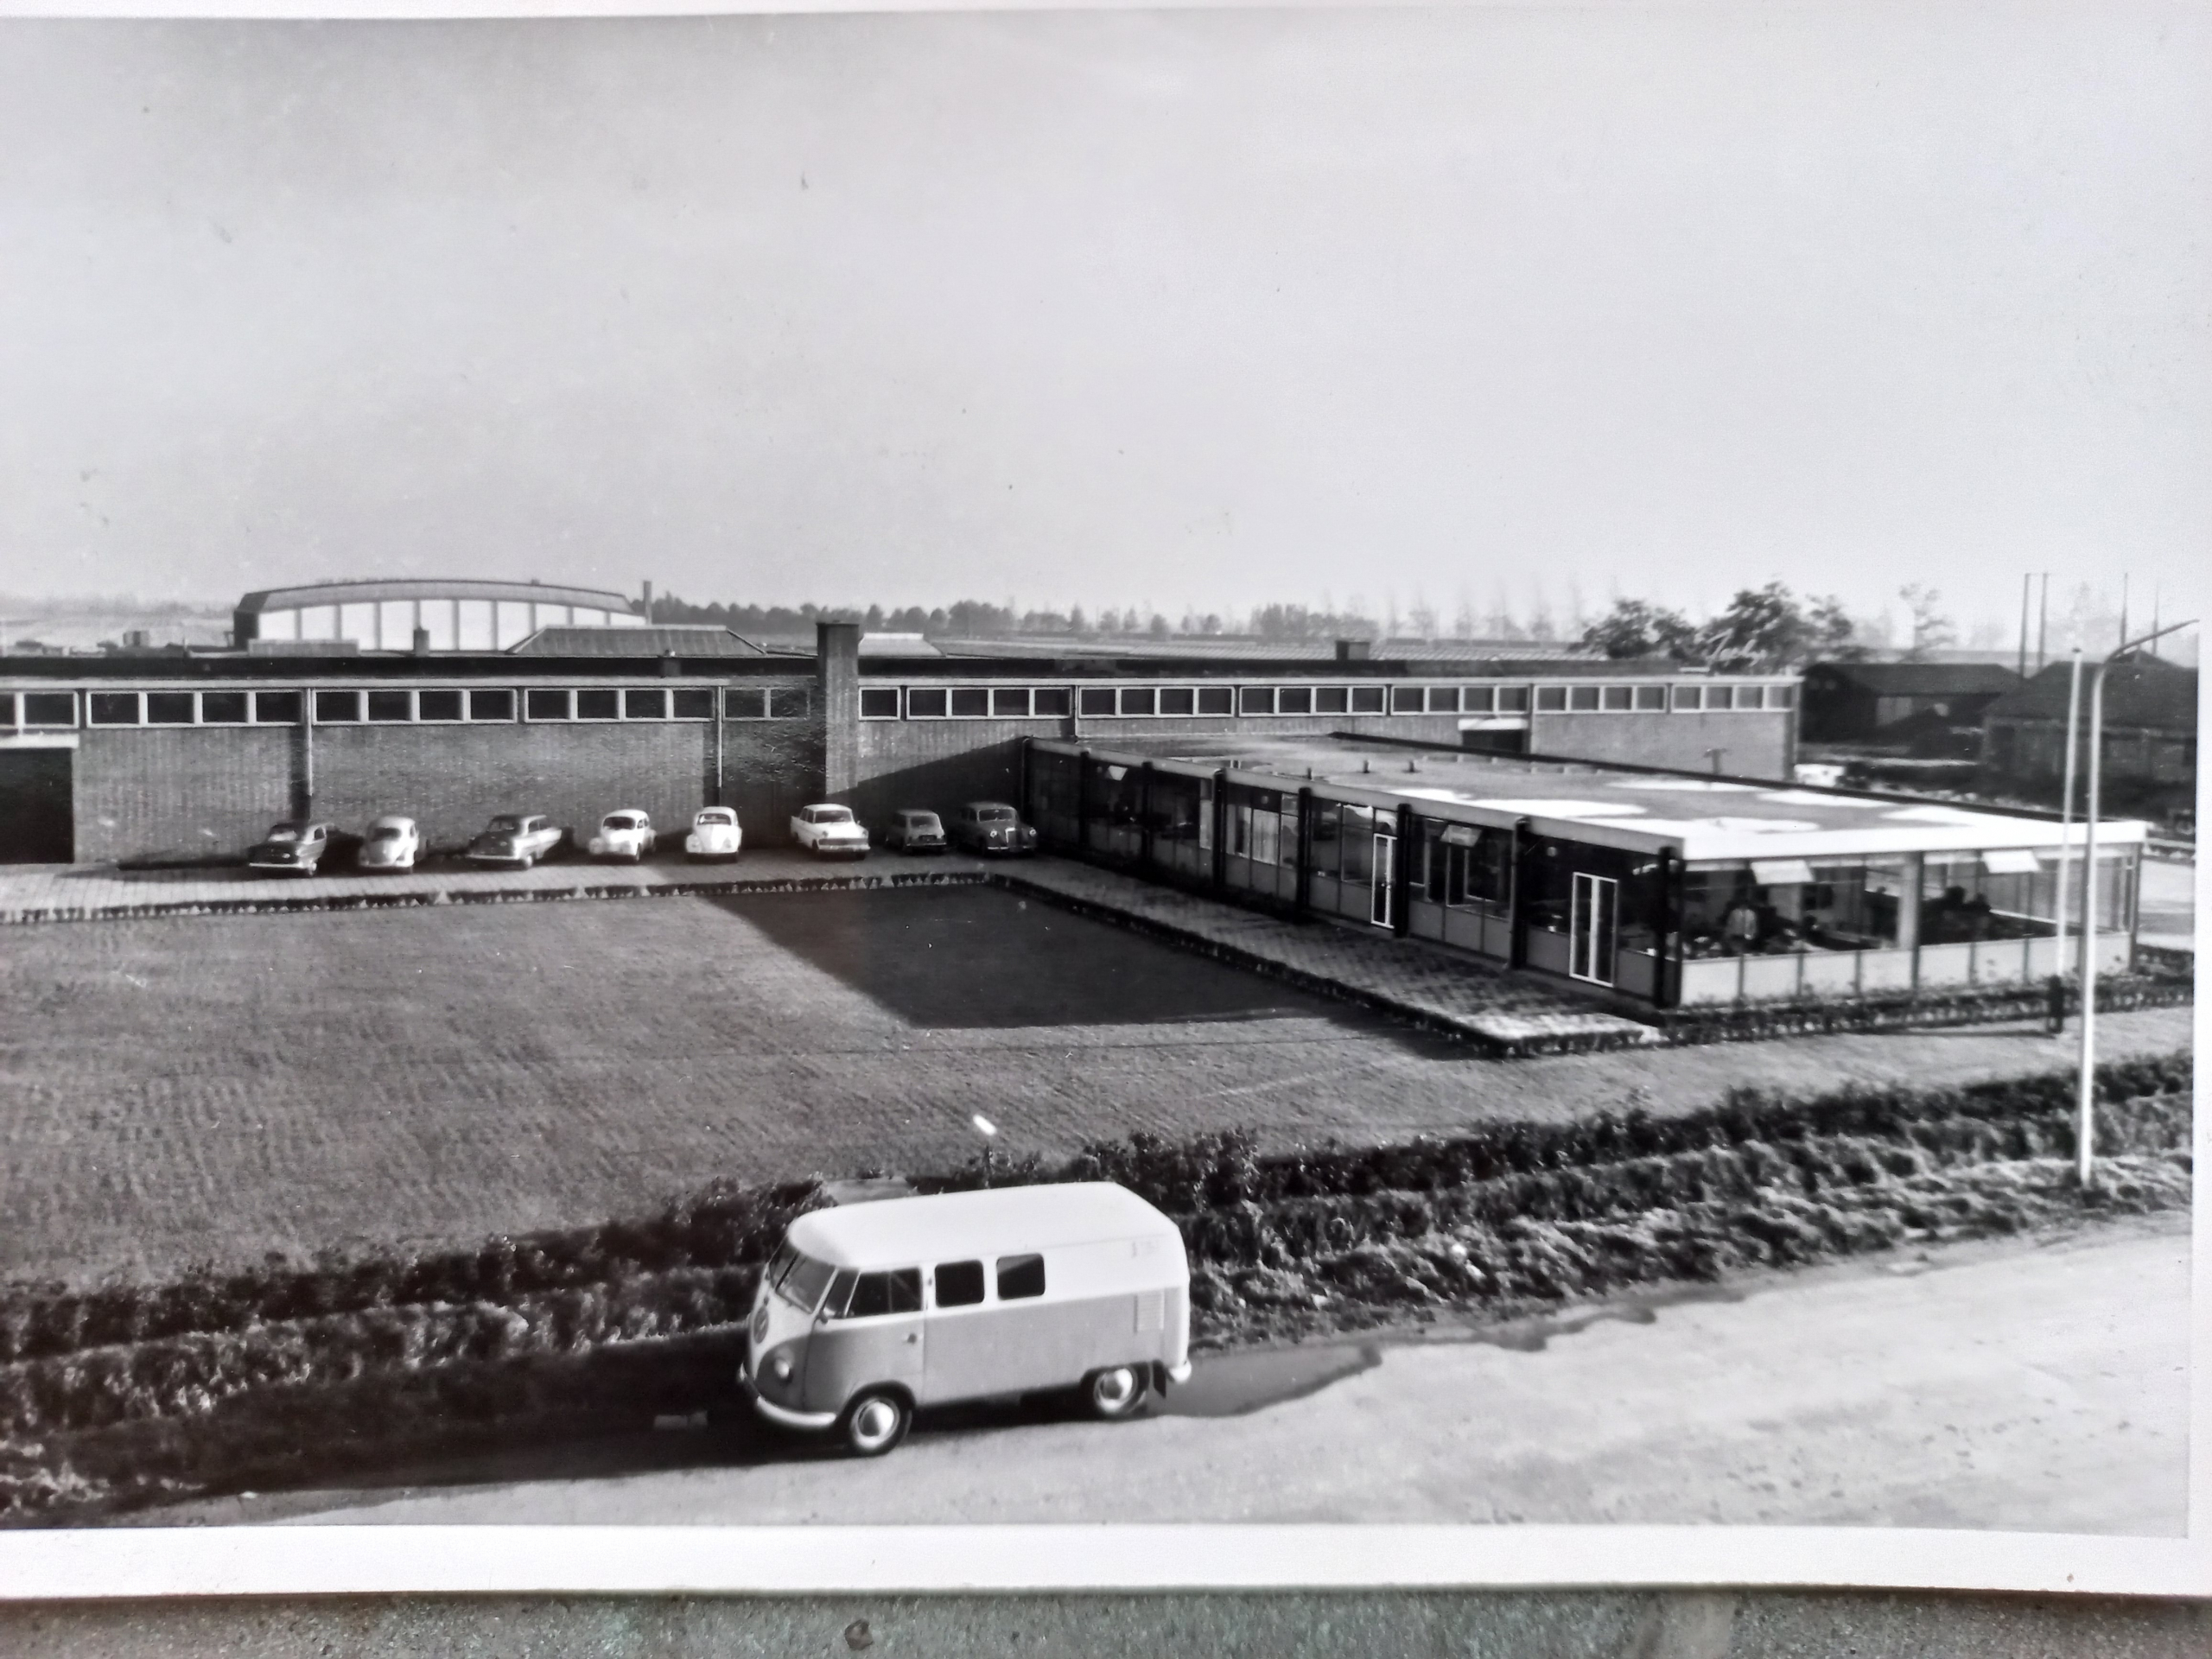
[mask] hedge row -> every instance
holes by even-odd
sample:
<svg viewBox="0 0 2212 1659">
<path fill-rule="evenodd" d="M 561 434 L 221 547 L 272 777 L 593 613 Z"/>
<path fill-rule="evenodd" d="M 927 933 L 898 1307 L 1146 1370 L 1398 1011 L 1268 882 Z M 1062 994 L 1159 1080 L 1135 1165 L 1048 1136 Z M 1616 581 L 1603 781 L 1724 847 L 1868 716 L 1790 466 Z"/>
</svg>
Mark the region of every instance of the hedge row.
<svg viewBox="0 0 2212 1659">
<path fill-rule="evenodd" d="M 818 1183 L 806 1182 L 751 1187 L 720 1182 L 649 1218 L 518 1236 L 494 1236 L 473 1250 L 378 1254 L 357 1261 L 332 1258 L 310 1269 L 272 1266 L 229 1274 L 199 1272 L 167 1285 L 117 1284 L 79 1293 L 35 1284 L 0 1288 L 0 1364 L 200 1332 L 238 1332 L 264 1325 L 411 1306 L 511 1304 L 518 1299 L 620 1283 L 636 1276 L 753 1264 L 766 1260 L 792 1217 L 824 1201 Z"/>
<path fill-rule="evenodd" d="M 259 1389 L 320 1388 L 350 1382 L 378 1372 L 416 1372 L 465 1363 L 496 1365 L 530 1357 L 582 1353 L 616 1344 L 666 1338 L 739 1323 L 750 1306 L 758 1269 L 691 1269 L 518 1299 L 511 1303 L 399 1306 L 105 1347 L 0 1367 L 0 1437 L 99 1429 L 127 1421 L 205 1414 L 227 1397 Z"/>
<path fill-rule="evenodd" d="M 1865 1185 L 1834 1184 L 1813 1195 L 1776 1184 L 1744 1196 L 1716 1196 L 1658 1208 L 1569 1219 L 1525 1216 L 1484 1221 L 1451 1215 L 1435 1194 L 1402 1206 L 1375 1198 L 1342 1200 L 1313 1249 L 1301 1250 L 1278 1227 L 1193 1264 L 1194 1340 L 1198 1346 L 1356 1329 L 1448 1306 L 1483 1306 L 1496 1313 L 1656 1282 L 1707 1281 L 1742 1268 L 1794 1266 L 1921 1241 L 2007 1234 L 2080 1216 L 2084 1200 L 2066 1160 L 2033 1160 L 1972 1166 Z M 2107 1213 L 2142 1213 L 2187 1205 L 2191 1178 L 2185 1160 L 2167 1154 L 2121 1156 L 2106 1165 L 2094 1206 Z"/>
</svg>

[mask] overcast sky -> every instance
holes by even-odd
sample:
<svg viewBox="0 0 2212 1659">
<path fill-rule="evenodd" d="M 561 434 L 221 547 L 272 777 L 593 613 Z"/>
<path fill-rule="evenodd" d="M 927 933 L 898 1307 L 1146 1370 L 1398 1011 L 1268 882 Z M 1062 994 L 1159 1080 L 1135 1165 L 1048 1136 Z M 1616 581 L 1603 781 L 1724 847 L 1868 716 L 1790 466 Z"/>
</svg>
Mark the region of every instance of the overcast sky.
<svg viewBox="0 0 2212 1659">
<path fill-rule="evenodd" d="M 1878 610 L 1908 581 L 1941 586 L 1963 614 L 2015 615 L 2021 570 L 2163 591 L 2166 613 L 2202 601 L 2212 535 L 2212 45 L 2206 10 L 2083 6 L 1027 15 L 417 25 L 0 22 L 0 591 L 232 598 L 245 588 L 371 574 L 536 577 L 732 600 L 1233 607 L 1268 600 L 1567 607 L 1627 591 L 1702 609 L 1770 576 Z"/>
</svg>

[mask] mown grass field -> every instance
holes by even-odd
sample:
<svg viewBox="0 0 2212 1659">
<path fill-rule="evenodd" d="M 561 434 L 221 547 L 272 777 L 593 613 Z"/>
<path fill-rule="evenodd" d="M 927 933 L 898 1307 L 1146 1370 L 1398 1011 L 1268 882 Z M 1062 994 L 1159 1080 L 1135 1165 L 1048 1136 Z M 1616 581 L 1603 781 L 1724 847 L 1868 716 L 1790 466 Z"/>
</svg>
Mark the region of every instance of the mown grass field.
<svg viewBox="0 0 2212 1659">
<path fill-rule="evenodd" d="M 1001 1151 L 1060 1158 L 1091 1141 L 1247 1125 L 1267 1147 L 1324 1140 L 1385 1141 L 1501 1119 L 1562 1119 L 1633 1104 L 1662 1114 L 1707 1106 L 1733 1083 L 1803 1091 L 1857 1082 L 1929 1085 L 2048 1069 L 2063 1052 L 2027 1032 L 1948 1030 L 1496 1063 L 1170 948 L 993 890 L 638 901 L 61 925 L 9 930 L 0 964 L 0 1277 L 85 1282 L 111 1274 L 164 1278 L 200 1261 L 226 1265 L 375 1244 L 461 1243 L 639 1213 L 718 1175 L 749 1181 L 874 1169 L 943 1170 L 975 1156 L 974 1113 L 997 1123 Z M 2107 1017 L 2104 1051 L 2113 1058 L 2186 1046 L 2190 1009 Z"/>
</svg>

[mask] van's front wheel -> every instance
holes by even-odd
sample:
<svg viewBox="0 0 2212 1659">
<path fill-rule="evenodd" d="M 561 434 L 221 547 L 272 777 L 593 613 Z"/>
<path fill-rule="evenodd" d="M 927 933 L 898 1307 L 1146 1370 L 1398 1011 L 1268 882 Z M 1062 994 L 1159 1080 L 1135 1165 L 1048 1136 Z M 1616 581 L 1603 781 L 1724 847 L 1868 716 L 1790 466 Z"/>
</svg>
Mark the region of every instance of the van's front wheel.
<svg viewBox="0 0 2212 1659">
<path fill-rule="evenodd" d="M 1084 1397 L 1093 1415 L 1110 1421 L 1132 1415 L 1142 1402 L 1146 1390 L 1144 1375 L 1139 1368 L 1127 1365 L 1109 1368 L 1092 1374 L 1084 1385 Z"/>
<path fill-rule="evenodd" d="M 896 1447 L 904 1440 L 911 1421 L 911 1408 L 903 1396 L 889 1389 L 867 1390 L 850 1403 L 842 1423 L 842 1432 L 848 1447 L 855 1455 L 868 1457 L 884 1455 Z"/>
</svg>

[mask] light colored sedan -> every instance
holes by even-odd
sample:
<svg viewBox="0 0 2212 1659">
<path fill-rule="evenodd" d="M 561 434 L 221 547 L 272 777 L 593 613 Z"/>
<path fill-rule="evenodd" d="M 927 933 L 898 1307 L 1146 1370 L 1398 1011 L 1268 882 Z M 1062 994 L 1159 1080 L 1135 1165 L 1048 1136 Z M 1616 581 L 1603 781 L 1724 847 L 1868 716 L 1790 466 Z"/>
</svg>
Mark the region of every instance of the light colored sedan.
<svg viewBox="0 0 2212 1659">
<path fill-rule="evenodd" d="M 866 857 L 870 845 L 868 831 L 856 821 L 849 807 L 833 804 L 820 804 L 805 806 L 789 821 L 792 839 L 801 849 L 823 856 L 840 855 Z"/>
<path fill-rule="evenodd" d="M 688 857 L 700 860 L 735 858 L 741 851 L 742 838 L 741 826 L 734 811 L 728 807 L 709 807 L 697 811 L 683 846 Z"/>
<path fill-rule="evenodd" d="M 622 809 L 607 815 L 588 843 L 589 853 L 594 857 L 621 858 L 636 862 L 653 851 L 658 839 L 648 814 L 639 809 Z"/>
<path fill-rule="evenodd" d="M 371 823 L 357 857 L 358 868 L 365 872 L 391 872 L 411 871 L 424 851 L 418 825 L 412 818 L 395 814 L 378 817 Z"/>
</svg>

